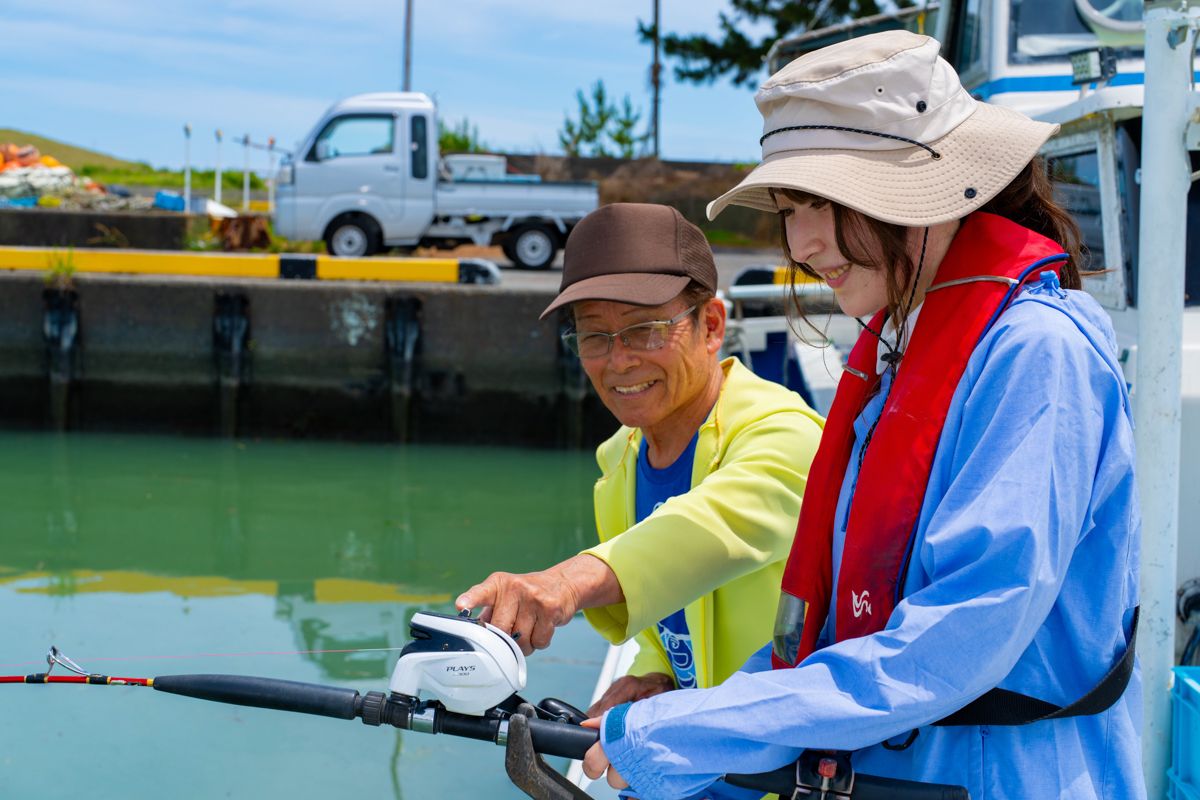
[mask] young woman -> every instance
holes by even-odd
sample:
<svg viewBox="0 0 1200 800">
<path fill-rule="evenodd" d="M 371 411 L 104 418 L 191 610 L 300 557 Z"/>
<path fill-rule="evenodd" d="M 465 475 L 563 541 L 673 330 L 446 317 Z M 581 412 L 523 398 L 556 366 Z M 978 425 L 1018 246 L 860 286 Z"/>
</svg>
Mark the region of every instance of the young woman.
<svg viewBox="0 0 1200 800">
<path fill-rule="evenodd" d="M 773 642 L 719 688 L 676 691 L 613 709 L 593 724 L 602 731 L 584 767 L 643 798 L 684 798 L 703 792 L 724 773 L 756 773 L 784 766 L 808 748 L 854 751 L 853 766 L 862 773 L 967 786 L 973 798 L 1141 798 L 1140 689 L 1134 663 L 1139 533 L 1129 401 L 1107 316 L 1081 288 L 1078 230 L 1053 199 L 1038 149 L 1057 128 L 972 99 L 929 37 L 891 31 L 844 42 L 804 56 L 767 80 L 755 97 L 764 118 L 763 161 L 743 182 L 709 206 L 710 218 L 732 202 L 779 214 L 792 269 L 826 281 L 844 313 L 861 319 L 863 333 L 849 358 L 812 469 L 788 567 Z"/>
</svg>

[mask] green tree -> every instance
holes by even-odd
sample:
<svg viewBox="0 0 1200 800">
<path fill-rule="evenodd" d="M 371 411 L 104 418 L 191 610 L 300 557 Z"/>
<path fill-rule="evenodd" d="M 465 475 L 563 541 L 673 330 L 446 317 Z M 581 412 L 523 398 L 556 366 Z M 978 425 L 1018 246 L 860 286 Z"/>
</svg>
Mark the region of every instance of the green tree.
<svg viewBox="0 0 1200 800">
<path fill-rule="evenodd" d="M 644 144 L 648 141 L 650 135 L 648 131 L 639 134 L 634 131 L 641 118 L 641 110 L 634 110 L 630 97 L 627 93 L 623 98 L 622 103 L 612 120 L 611 128 L 608 135 L 621 157 L 628 159 L 636 157 Z"/>
<path fill-rule="evenodd" d="M 623 97 L 619 108 L 612 102 L 602 80 L 597 80 L 591 90 L 590 99 L 582 89 L 575 92 L 578 108 L 576 118 L 566 117 L 559 133 L 559 141 L 565 153 L 570 156 L 610 157 L 615 154 L 624 158 L 634 158 L 639 148 L 648 138 L 648 133 L 634 133 L 641 118 L 641 110 L 635 110 L 628 94 Z"/>
<path fill-rule="evenodd" d="M 673 71 L 677 81 L 699 84 L 709 84 L 728 75 L 735 85 L 754 88 L 763 67 L 766 54 L 774 41 L 810 30 L 882 12 L 888 7 L 912 7 L 915 0 L 814 0 L 810 2 L 791 0 L 730 0 L 731 11 L 719 13 L 719 34 L 716 38 L 698 34 L 684 35 L 668 33 L 661 38 L 663 53 L 677 62 Z M 654 25 L 638 21 L 638 32 L 643 42 L 652 42 L 655 32 Z M 769 26 L 769 32 L 756 38 L 743 30 L 749 26 L 760 27 L 763 22 Z"/>
<path fill-rule="evenodd" d="M 564 151 L 570 156 L 587 155 L 605 157 L 612 155 L 608 149 L 605 134 L 610 122 L 616 114 L 616 109 L 608 98 L 607 92 L 602 80 L 598 80 L 593 84 L 590 102 L 581 89 L 576 92 L 578 107 L 577 119 L 566 118 L 559 139 Z"/>
<path fill-rule="evenodd" d="M 453 127 L 447 126 L 439 119 L 438 128 L 439 149 L 441 153 L 464 153 L 485 152 L 490 148 L 480 139 L 478 127 L 470 124 L 468 118 L 464 117 Z"/>
</svg>

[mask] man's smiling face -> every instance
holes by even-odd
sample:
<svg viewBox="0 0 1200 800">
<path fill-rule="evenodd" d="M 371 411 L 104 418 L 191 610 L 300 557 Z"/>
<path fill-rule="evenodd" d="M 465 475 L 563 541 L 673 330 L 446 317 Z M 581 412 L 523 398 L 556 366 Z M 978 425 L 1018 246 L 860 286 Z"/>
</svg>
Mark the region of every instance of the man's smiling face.
<svg viewBox="0 0 1200 800">
<path fill-rule="evenodd" d="M 657 429 L 668 427 L 704 395 L 717 363 L 713 357 L 719 348 L 724 331 L 724 308 L 715 308 L 721 301 L 709 301 L 668 329 L 664 346 L 655 350 L 638 350 L 629 347 L 617 336 L 606 356 L 580 359 L 585 371 L 605 405 L 623 425 L 640 428 L 652 436 Z M 629 326 L 652 321 L 670 320 L 687 309 L 688 304 L 681 296 L 659 306 L 638 306 L 612 301 L 580 301 L 573 308 L 577 332 L 582 336 L 588 333 L 614 333 Z"/>
</svg>

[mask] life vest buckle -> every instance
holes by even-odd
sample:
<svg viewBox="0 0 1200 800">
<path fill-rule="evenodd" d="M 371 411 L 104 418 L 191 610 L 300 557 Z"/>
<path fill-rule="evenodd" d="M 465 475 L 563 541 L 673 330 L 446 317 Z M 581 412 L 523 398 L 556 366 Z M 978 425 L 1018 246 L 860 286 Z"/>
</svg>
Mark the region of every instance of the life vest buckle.
<svg viewBox="0 0 1200 800">
<path fill-rule="evenodd" d="M 791 800 L 848 800 L 851 796 L 854 788 L 855 776 L 849 753 L 836 751 L 805 750 L 796 763 L 796 781 Z"/>
</svg>

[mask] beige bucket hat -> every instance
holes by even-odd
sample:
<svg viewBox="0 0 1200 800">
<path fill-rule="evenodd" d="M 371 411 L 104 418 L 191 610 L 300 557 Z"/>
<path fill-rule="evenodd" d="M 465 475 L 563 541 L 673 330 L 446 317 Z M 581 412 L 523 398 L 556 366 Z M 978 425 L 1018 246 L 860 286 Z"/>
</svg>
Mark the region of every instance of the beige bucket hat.
<svg viewBox="0 0 1200 800">
<path fill-rule="evenodd" d="M 940 45 L 935 39 L 906 31 L 888 31 L 838 43 L 800 57 L 769 78 L 757 92 L 754 99 L 763 117 L 762 162 L 738 185 L 709 204 L 706 214 L 713 220 L 727 205 L 736 204 L 771 212 L 778 210 L 769 188 L 790 188 L 815 194 L 885 222 L 913 226 L 926 226 L 961 218 L 988 202 L 1018 175 L 1059 126 L 1032 120 L 1017 112 L 976 100 L 963 88 L 954 69 L 939 55 Z"/>
</svg>

